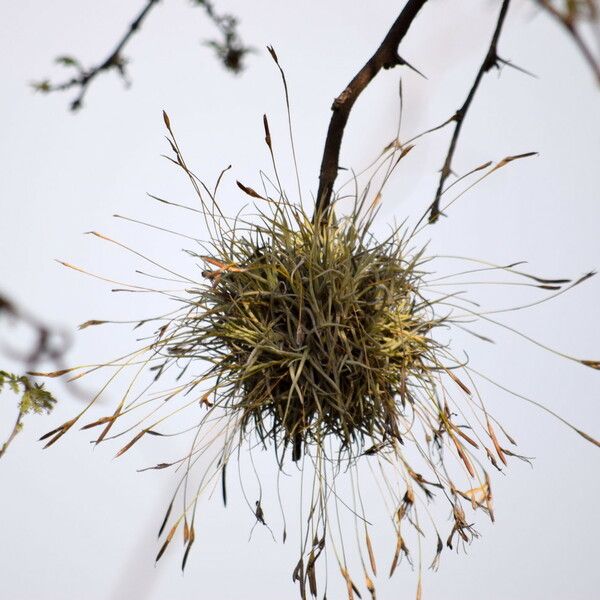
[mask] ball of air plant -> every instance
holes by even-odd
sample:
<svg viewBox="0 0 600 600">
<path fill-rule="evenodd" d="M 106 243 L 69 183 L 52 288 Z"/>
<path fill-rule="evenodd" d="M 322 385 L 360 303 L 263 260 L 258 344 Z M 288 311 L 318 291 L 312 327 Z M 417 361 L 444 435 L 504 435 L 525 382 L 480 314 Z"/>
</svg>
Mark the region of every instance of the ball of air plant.
<svg viewBox="0 0 600 600">
<path fill-rule="evenodd" d="M 175 343 L 165 348 L 173 357 L 204 356 L 213 361 L 212 373 L 219 382 L 215 402 L 235 416 L 243 433 L 276 446 L 282 454 L 289 448 L 291 460 L 298 461 L 305 443 L 323 446 L 327 438 L 333 438 L 341 451 L 357 457 L 362 451 L 373 452 L 396 440 L 402 442 L 398 417 L 414 399 L 414 388 L 430 387 L 432 374 L 439 366 L 431 330 L 440 323 L 420 293 L 422 255 L 407 255 L 405 243 L 397 234 L 379 243 L 368 232 L 368 222 L 353 217 L 337 221 L 332 217 L 314 222 L 298 208 L 280 203 L 272 216 L 263 215 L 246 236 L 216 242 L 213 256 L 201 256 L 211 268 L 202 273 L 210 283 L 198 297 L 198 308 L 182 321 Z"/>
</svg>

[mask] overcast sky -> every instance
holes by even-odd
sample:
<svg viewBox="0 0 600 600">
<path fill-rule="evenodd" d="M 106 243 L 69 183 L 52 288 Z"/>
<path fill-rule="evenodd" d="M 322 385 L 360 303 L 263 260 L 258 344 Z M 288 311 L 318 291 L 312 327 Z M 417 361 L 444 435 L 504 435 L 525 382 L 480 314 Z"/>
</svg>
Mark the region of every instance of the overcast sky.
<svg viewBox="0 0 600 600">
<path fill-rule="evenodd" d="M 283 170 L 293 190 L 282 86 L 265 46 L 273 44 L 288 75 L 301 180 L 307 198 L 314 192 L 331 102 L 380 42 L 402 4 L 383 0 L 273 1 L 220 0 L 216 5 L 239 16 L 243 39 L 257 48 L 241 77 L 224 72 L 201 41 L 216 34 L 205 18 L 185 0 L 160 2 L 126 52 L 133 84 L 127 91 L 113 73 L 92 84 L 83 112 L 68 113 L 69 93 L 44 96 L 32 92 L 29 81 L 65 75 L 52 61 L 57 54 L 73 54 L 87 65 L 104 58 L 143 1 L 24 1 L 0 3 L 0 290 L 25 308 L 75 335 L 67 363 L 76 365 L 114 357 L 133 348 L 135 334 L 128 329 L 110 328 L 75 332 L 77 324 L 92 318 L 141 318 L 164 310 L 164 299 L 152 296 L 110 294 L 110 285 L 60 267 L 53 259 L 67 260 L 114 279 L 127 278 L 141 265 L 129 256 L 82 233 L 94 229 L 122 239 L 167 263 L 193 272 L 179 240 L 111 218 L 116 212 L 203 238 L 207 233 L 201 220 L 152 204 L 145 192 L 190 203 L 194 198 L 184 179 L 160 155 L 167 152 L 161 110 L 166 108 L 190 163 L 210 183 L 226 165 L 234 165 L 221 196 L 224 209 L 233 215 L 248 201 L 235 187 L 235 178 L 258 188 L 258 170 L 270 170 L 262 133 L 262 115 L 267 112 Z M 118 447 L 108 445 L 92 450 L 87 433 L 74 431 L 46 452 L 35 439 L 74 414 L 81 402 L 54 380 L 49 385 L 61 402 L 52 416 L 31 418 L 0 464 L 0 598 L 8 600 L 186 600 L 197 599 L 240 600 L 294 598 L 291 580 L 297 549 L 274 542 L 263 528 L 247 543 L 253 521 L 238 493 L 224 510 L 217 494 L 202 504 L 195 547 L 186 574 L 181 576 L 179 543 L 155 569 L 156 532 L 176 480 L 166 471 L 139 473 L 135 470 L 184 451 L 184 442 L 172 437 L 167 450 L 152 438 L 117 461 L 111 459 Z M 467 120 L 454 163 L 459 174 L 487 160 L 534 150 L 541 154 L 498 172 L 455 205 L 444 220 L 425 231 L 432 252 L 472 256 L 500 263 L 527 260 L 529 269 L 543 276 L 578 276 L 600 266 L 600 92 L 582 59 L 560 29 L 522 0 L 511 9 L 499 53 L 537 75 L 536 79 L 507 68 L 486 76 Z M 497 523 L 492 526 L 479 517 L 481 536 L 464 555 L 445 551 L 438 573 L 425 572 L 424 597 L 429 600 L 477 599 L 492 600 L 587 600 L 598 595 L 599 451 L 556 421 L 491 387 L 486 402 L 519 442 L 520 453 L 535 457 L 533 469 L 518 460 L 494 480 Z M 394 137 L 398 113 L 398 80 L 402 76 L 405 103 L 401 130 L 406 138 L 446 119 L 460 106 L 486 49 L 499 3 L 485 0 L 437 1 L 427 4 L 402 44 L 401 55 L 426 74 L 427 80 L 403 69 L 382 73 L 360 99 L 352 113 L 342 149 L 342 166 L 360 170 Z M 468 341 L 481 369 L 559 413 L 599 437 L 600 373 L 541 351 L 506 333 L 497 333 L 494 347 Z M 553 301 L 506 318 L 506 322 L 552 346 L 586 359 L 600 359 L 600 277 Z M 392 219 L 414 218 L 430 203 L 450 131 L 443 130 L 419 144 L 403 164 L 384 195 L 376 230 L 382 232 Z M 414 597 L 415 575 L 405 563 L 390 582 L 380 576 L 380 599 Z M 510 287 L 480 294 L 493 308 L 511 304 L 517 296 Z M 3 393 L 0 405 L 0 440 L 13 422 L 12 397 Z M 392 557 L 384 515 L 378 515 L 382 555 Z M 25 342 L 21 331 L 1 328 L 4 344 Z M 108 395 L 93 414 L 111 413 L 119 397 Z M 99 380 L 81 384 L 86 394 L 92 394 Z M 270 457 L 260 457 L 260 467 L 268 472 Z M 330 598 L 342 597 L 334 583 Z"/>
</svg>

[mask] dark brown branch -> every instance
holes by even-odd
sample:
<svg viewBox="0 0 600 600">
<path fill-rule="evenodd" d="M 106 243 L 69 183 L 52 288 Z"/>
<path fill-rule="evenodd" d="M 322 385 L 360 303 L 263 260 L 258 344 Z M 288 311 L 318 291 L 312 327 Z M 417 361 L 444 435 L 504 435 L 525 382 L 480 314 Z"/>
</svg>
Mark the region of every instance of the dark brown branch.
<svg viewBox="0 0 600 600">
<path fill-rule="evenodd" d="M 485 74 L 493 68 L 498 67 L 500 62 L 504 62 L 499 57 L 497 51 L 498 42 L 508 9 L 511 0 L 503 0 L 493 35 L 485 57 L 479 69 L 465 101 L 452 118 L 455 124 L 453 133 L 448 150 L 441 172 L 439 181 L 434 200 L 430 208 L 429 222 L 432 223 L 436 221 L 440 215 L 439 206 L 445 183 L 452 171 L 452 162 L 458 139 L 465 119 L 474 97 Z"/>
<path fill-rule="evenodd" d="M 382 68 L 386 69 L 407 63 L 398 54 L 399 45 L 420 10 L 427 0 L 408 0 L 405 6 L 375 53 L 355 76 L 345 89 L 334 101 L 332 107 L 333 112 L 328 129 L 320 170 L 318 190 L 315 211 L 315 215 L 322 214 L 330 205 L 333 187 L 338 174 L 340 149 L 344 131 L 351 109 L 360 94 L 374 78 Z"/>
<path fill-rule="evenodd" d="M 547 0 L 537 0 L 538 5 L 549 14 L 566 30 L 573 40 L 579 50 L 591 69 L 598 84 L 600 84 L 600 57 L 595 57 L 592 50 L 588 46 L 578 30 L 575 17 L 576 15 L 561 12 Z M 597 15 L 592 14 L 592 18 L 597 18 Z"/>
</svg>

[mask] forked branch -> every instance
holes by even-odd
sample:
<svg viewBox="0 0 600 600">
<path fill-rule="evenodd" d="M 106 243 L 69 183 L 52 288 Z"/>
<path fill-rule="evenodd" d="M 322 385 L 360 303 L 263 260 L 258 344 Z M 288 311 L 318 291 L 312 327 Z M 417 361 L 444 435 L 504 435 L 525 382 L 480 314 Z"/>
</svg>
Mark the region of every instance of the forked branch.
<svg viewBox="0 0 600 600">
<path fill-rule="evenodd" d="M 123 51 L 132 38 L 140 29 L 154 6 L 158 4 L 159 0 L 146 0 L 145 6 L 128 26 L 124 34 L 106 58 L 95 66 L 87 69 L 75 58 L 67 55 L 60 56 L 55 60 L 58 64 L 75 70 L 75 75 L 70 78 L 58 83 L 53 83 L 47 79 L 32 84 L 35 90 L 45 93 L 78 89 L 77 95 L 70 104 L 70 109 L 75 112 L 82 107 L 85 95 L 91 83 L 102 73 L 114 70 L 128 83 L 126 68 L 127 60 L 123 55 Z M 245 46 L 239 36 L 237 29 L 237 19 L 229 14 L 222 14 L 216 11 L 211 0 L 193 0 L 193 4 L 204 9 L 206 15 L 219 31 L 221 40 L 207 40 L 206 45 L 211 47 L 225 67 L 229 70 L 236 73 L 242 70 L 245 55 L 252 52 L 252 48 Z"/>
<path fill-rule="evenodd" d="M 138 32 L 149 13 L 159 0 L 147 0 L 145 7 L 130 24 L 127 30 L 114 49 L 101 63 L 89 69 L 84 69 L 78 61 L 70 56 L 62 56 L 55 59 L 59 64 L 76 69 L 77 74 L 64 82 L 54 84 L 47 80 L 33 84 L 35 89 L 42 92 L 66 91 L 72 88 L 79 88 L 78 94 L 70 104 L 70 110 L 75 111 L 81 108 L 85 94 L 93 80 L 100 74 L 114 68 L 124 78 L 126 77 L 125 68 L 126 62 L 122 54 L 123 50 L 135 33 Z"/>
</svg>

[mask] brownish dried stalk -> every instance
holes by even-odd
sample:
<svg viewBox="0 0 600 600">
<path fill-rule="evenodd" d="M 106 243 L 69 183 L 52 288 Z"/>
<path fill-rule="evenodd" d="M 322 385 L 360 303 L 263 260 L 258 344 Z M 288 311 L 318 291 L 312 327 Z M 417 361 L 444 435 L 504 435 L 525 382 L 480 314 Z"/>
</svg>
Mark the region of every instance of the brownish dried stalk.
<svg viewBox="0 0 600 600">
<path fill-rule="evenodd" d="M 409 0 L 392 26 L 381 44 L 374 54 L 360 70 L 339 96 L 335 99 L 331 108 L 333 112 L 328 130 L 320 169 L 319 182 L 315 213 L 323 213 L 329 206 L 339 166 L 339 154 L 344 130 L 348 120 L 351 109 L 361 93 L 382 69 L 389 69 L 399 65 L 407 65 L 406 61 L 398 54 L 398 47 L 418 13 L 427 0 Z"/>
</svg>

